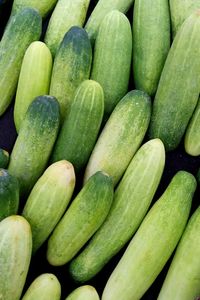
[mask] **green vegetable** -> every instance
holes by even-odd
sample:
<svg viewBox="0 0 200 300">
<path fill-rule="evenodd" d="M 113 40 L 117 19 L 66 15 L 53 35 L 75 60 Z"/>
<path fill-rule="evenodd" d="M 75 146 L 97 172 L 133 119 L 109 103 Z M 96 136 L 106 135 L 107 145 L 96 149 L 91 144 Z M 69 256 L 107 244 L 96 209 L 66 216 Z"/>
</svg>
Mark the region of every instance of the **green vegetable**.
<svg viewBox="0 0 200 300">
<path fill-rule="evenodd" d="M 0 168 L 6 168 L 8 164 L 9 160 L 9 153 L 5 150 L 1 148 L 0 149 Z"/>
<path fill-rule="evenodd" d="M 84 285 L 86 286 L 82 286 L 74 290 L 65 300 L 100 300 L 100 299 L 94 287 L 93 287 L 89 285 Z"/>
</svg>

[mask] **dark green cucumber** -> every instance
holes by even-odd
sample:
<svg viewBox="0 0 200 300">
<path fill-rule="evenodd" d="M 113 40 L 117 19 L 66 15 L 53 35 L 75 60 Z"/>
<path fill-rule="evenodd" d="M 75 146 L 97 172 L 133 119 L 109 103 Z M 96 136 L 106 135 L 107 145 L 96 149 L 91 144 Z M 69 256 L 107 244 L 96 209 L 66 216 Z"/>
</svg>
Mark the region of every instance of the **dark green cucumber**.
<svg viewBox="0 0 200 300">
<path fill-rule="evenodd" d="M 9 153 L 5 150 L 1 148 L 0 149 L 0 168 L 6 168 L 9 162 Z"/>
<path fill-rule="evenodd" d="M 98 172 L 92 176 L 73 201 L 71 205 L 61 220 L 56 227 L 48 242 L 47 257 L 50 264 L 57 266 L 65 264 L 72 259 L 102 224 L 108 214 L 113 198 L 113 186 L 111 178 L 106 174 L 102 172 Z"/>
<path fill-rule="evenodd" d="M 50 88 L 50 94 L 54 96 L 58 99 L 60 105 L 62 121 L 65 117 L 69 110 L 74 98 L 75 92 L 81 82 L 89 78 L 90 74 L 90 70 L 92 61 L 92 50 L 91 45 L 85 30 L 77 26 L 73 26 L 66 34 L 59 48 L 55 58 L 52 73 Z"/>
<path fill-rule="evenodd" d="M 92 80 L 86 80 L 80 85 L 75 94 L 75 97 L 73 102 L 69 113 L 65 120 L 55 145 L 53 152 L 52 158 L 53 162 L 65 159 L 71 162 L 75 168 L 76 172 L 80 172 L 86 165 L 95 143 L 100 127 L 103 115 L 104 109 L 104 98 L 103 91 L 100 85 L 96 82 Z"/>
<path fill-rule="evenodd" d="M 196 181 L 193 175 L 184 171 L 179 171 L 173 178 L 163 195 L 161 197 L 153 206 L 146 216 L 135 235 L 128 246 L 124 254 L 108 280 L 105 288 L 103 292 L 102 300 L 114 300 L 118 299 L 135 300 L 141 299 L 144 294 L 154 281 L 163 268 L 169 258 L 173 252 L 184 230 L 190 211 L 193 195 L 196 188 Z"/>
<path fill-rule="evenodd" d="M 199 97 L 200 85 L 200 46 L 200 11 L 197 11 L 188 18 L 184 23 L 175 38 L 169 52 L 159 83 L 156 95 L 154 100 L 152 117 L 150 125 L 150 137 L 154 138 L 158 137 L 163 141 L 167 151 L 175 149 L 179 145 L 197 103 Z"/>
<path fill-rule="evenodd" d="M 122 13 L 116 10 L 109 13 L 103 20 L 100 26 L 95 44 L 94 55 L 92 70 L 90 78 L 100 83 L 104 91 L 104 96 L 105 106 L 104 113 L 105 115 L 104 117 L 106 120 L 116 105 L 123 96 L 127 93 L 128 89 L 131 62 L 132 52 L 132 35 L 130 23 L 126 16 Z"/>
<path fill-rule="evenodd" d="M 133 70 L 135 87 L 140 90 L 143 90 L 151 96 L 155 94 L 163 67 L 170 47 L 170 17 L 168 0 L 135 0 L 133 15 Z"/>
<path fill-rule="evenodd" d="M 112 113 L 100 135 L 91 155 L 85 171 L 84 179 L 85 183 L 91 175 L 100 170 L 109 174 L 112 178 L 115 186 L 120 179 L 141 143 L 147 130 L 151 113 L 151 102 L 149 96 L 144 92 L 135 90 L 128 93 L 118 104 Z"/>
<path fill-rule="evenodd" d="M 4 33 L 0 43 L 0 75 L 0 116 L 5 112 L 15 94 L 18 79 L 22 62 L 25 52 L 29 45 L 34 41 L 40 39 L 41 31 L 42 21 L 40 16 L 36 10 L 31 8 L 25 8 L 20 10 L 16 15 L 12 17 Z"/>
<path fill-rule="evenodd" d="M 45 168 L 52 150 L 55 141 L 57 136 L 59 125 L 59 105 L 56 99 L 50 96 L 38 96 L 31 104 L 28 109 L 24 120 L 21 126 L 20 131 L 13 148 L 10 158 L 8 169 L 12 175 L 19 179 L 20 187 L 20 195 L 27 195 L 37 180 L 41 175 Z"/>
<path fill-rule="evenodd" d="M 79 287 L 74 290 L 65 300 L 100 300 L 100 299 L 95 288 L 92 286 L 88 285 L 84 285 L 84 286 Z"/>
</svg>

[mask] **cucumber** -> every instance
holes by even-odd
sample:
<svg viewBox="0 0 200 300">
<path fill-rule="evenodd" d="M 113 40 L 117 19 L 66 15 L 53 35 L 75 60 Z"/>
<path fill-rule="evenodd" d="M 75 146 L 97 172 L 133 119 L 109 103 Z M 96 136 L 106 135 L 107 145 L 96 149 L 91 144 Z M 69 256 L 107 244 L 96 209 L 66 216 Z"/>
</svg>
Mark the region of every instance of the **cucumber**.
<svg viewBox="0 0 200 300">
<path fill-rule="evenodd" d="M 31 8 L 25 8 L 20 10 L 16 15 L 12 17 L 4 33 L 0 43 L 0 100 L 0 116 L 3 114 L 11 102 L 11 101 L 14 96 L 16 89 L 21 66 L 24 55 L 26 50 L 30 44 L 32 42 L 40 38 L 41 32 L 42 21 L 40 16 L 36 10 Z"/>
<path fill-rule="evenodd" d="M 95 44 L 94 53 L 93 64 L 90 78 L 100 83 L 104 91 L 105 100 L 104 118 L 106 120 L 116 105 L 123 96 L 127 93 L 128 89 L 131 62 L 132 52 L 132 35 L 130 23 L 126 16 L 122 13 L 116 10 L 109 13 L 103 20 L 100 26 Z"/>
<path fill-rule="evenodd" d="M 109 278 L 103 293 L 102 300 L 112 300 L 117 299 L 136 300 L 140 299 L 151 285 L 161 271 L 174 250 L 184 230 L 190 211 L 192 199 L 196 186 L 196 181 L 193 175 L 184 171 L 179 171 L 173 178 L 163 195 L 161 197 L 153 206 L 146 216 L 134 237 L 131 241 L 121 259 Z"/>
<path fill-rule="evenodd" d="M 96 172 L 78 194 L 61 220 L 56 227 L 48 242 L 47 257 L 49 264 L 56 266 L 63 265 L 73 258 L 96 231 L 104 221 L 109 211 L 113 198 L 113 186 L 111 178 L 106 174 L 102 172 Z"/>
<path fill-rule="evenodd" d="M 200 228 L 200 206 L 194 213 L 191 218 L 185 230 L 177 249 L 169 269 L 165 280 L 158 297 L 158 300 L 170 299 L 177 300 L 184 300 L 197 299 L 200 294 L 200 263 L 199 259 L 200 251 L 200 234 L 199 236 Z"/>
<path fill-rule="evenodd" d="M 30 262 L 31 257 L 32 245 L 32 239 L 30 226 L 26 220 L 21 216 L 9 216 L 0 222 L 0 264 L 1 268 L 0 277 L 0 299 L 9 300 L 19 300 L 24 286 Z"/>
<path fill-rule="evenodd" d="M 200 98 L 193 114 L 186 131 L 184 142 L 185 147 L 185 151 L 190 155 L 195 156 L 199 156 L 200 154 Z"/>
<path fill-rule="evenodd" d="M 45 273 L 37 277 L 32 283 L 26 292 L 22 299 L 23 300 L 39 300 L 37 299 L 44 300 L 60 300 L 61 294 L 61 286 L 57 278 L 54 274 L 49 273 Z"/>
<path fill-rule="evenodd" d="M 73 26 L 65 35 L 63 40 L 61 44 L 55 57 L 52 73 L 50 88 L 50 94 L 54 96 L 58 99 L 60 105 L 62 121 L 65 119 L 66 115 L 69 111 L 74 98 L 75 92 L 81 82 L 89 78 L 90 74 L 90 70 L 92 61 L 92 50 L 91 45 L 85 30 L 77 26 Z"/>
<path fill-rule="evenodd" d="M 52 158 L 53 161 L 58 161 L 62 159 L 65 159 L 71 162 L 75 168 L 76 172 L 81 172 L 86 165 L 93 148 L 95 144 L 100 127 L 103 116 L 104 108 L 104 99 L 103 90 L 100 85 L 96 82 L 91 80 L 86 80 L 80 85 L 75 94 L 75 97 L 69 113 L 65 120 L 65 121 L 60 132 L 53 151 Z"/>
<path fill-rule="evenodd" d="M 157 188 L 163 171 L 165 160 L 165 152 L 163 144 L 159 139 L 155 139 L 144 144 L 138 151 L 133 158 L 126 171 L 115 192 L 113 203 L 108 216 L 103 224 L 90 241 L 86 247 L 70 264 L 69 269 L 71 275 L 75 281 L 84 282 L 89 280 L 95 276 L 104 266 L 126 243 L 133 235 L 139 226 L 146 213 L 147 212 Z M 110 242 L 105 245 L 105 241 L 109 241 Z"/>
<path fill-rule="evenodd" d="M 100 299 L 94 287 L 93 287 L 89 285 L 84 285 L 86 286 L 82 286 L 75 289 L 65 300 L 100 300 Z"/>
<path fill-rule="evenodd" d="M 59 0 L 51 16 L 45 37 L 45 42 L 50 49 L 53 56 L 55 56 L 57 50 L 66 32 L 74 25 L 82 27 L 84 23 L 86 16 L 90 0 Z"/>
<path fill-rule="evenodd" d="M 5 150 L 1 148 L 0 149 L 0 168 L 6 168 L 8 164 L 9 160 L 9 153 Z"/>
<path fill-rule="evenodd" d="M 84 182 L 93 174 L 99 170 L 104 171 L 112 177 L 115 186 L 120 179 L 141 143 L 148 127 L 151 111 L 151 102 L 149 96 L 144 92 L 135 90 L 129 92 L 118 104 L 111 115 L 100 135 L 91 155 L 85 171 Z"/>
<path fill-rule="evenodd" d="M 0 221 L 9 216 L 17 214 L 19 203 L 19 187 L 18 180 L 14 177 L 10 175 L 8 171 L 0 168 Z"/>
<path fill-rule="evenodd" d="M 43 172 L 46 166 L 58 133 L 59 123 L 59 105 L 56 99 L 50 96 L 38 96 L 31 104 L 28 109 L 24 120 L 10 156 L 10 161 L 8 167 L 9 172 L 14 176 L 18 178 L 20 185 L 20 194 L 26 196 Z"/>
<path fill-rule="evenodd" d="M 163 141 L 167 151 L 174 150 L 179 145 L 198 100 L 200 87 L 200 46 L 200 37 L 199 33 L 200 29 L 200 10 L 191 15 L 184 23 L 174 40 L 166 61 L 159 83 L 153 106 L 152 116 L 150 126 L 150 137 L 154 138 L 158 137 Z"/>
<path fill-rule="evenodd" d="M 143 90 L 151 96 L 155 94 L 163 67 L 170 47 L 170 17 L 168 0 L 135 0 L 133 15 L 133 71 L 135 87 L 140 90 Z"/>
<path fill-rule="evenodd" d="M 49 166 L 44 173 L 39 179 L 36 183 L 32 190 L 30 194 L 23 210 L 22 214 L 27 220 L 31 226 L 33 242 L 33 252 L 35 252 L 43 243 L 48 237 L 53 230 L 56 225 L 59 221 L 66 209 L 72 196 L 74 190 L 75 182 L 75 178 L 74 169 L 71 163 L 63 160 Z"/>
<path fill-rule="evenodd" d="M 100 24 L 101 24 L 102 20 L 107 14 L 113 10 L 118 10 L 123 13 L 126 13 L 134 2 L 134 0 L 99 0 L 86 23 L 85 28 L 88 33 L 90 39 L 93 45 L 96 38 Z"/>
<path fill-rule="evenodd" d="M 16 95 L 14 110 L 14 116 L 15 126 L 18 133 L 21 124 L 24 119 L 28 107 L 35 97 L 42 95 L 45 95 L 49 93 L 49 89 L 51 73 L 52 65 L 52 59 L 50 51 L 44 43 L 39 41 L 34 41 L 36 42 L 31 43 L 27 50 L 23 59 L 22 65 L 20 73 Z"/>
</svg>

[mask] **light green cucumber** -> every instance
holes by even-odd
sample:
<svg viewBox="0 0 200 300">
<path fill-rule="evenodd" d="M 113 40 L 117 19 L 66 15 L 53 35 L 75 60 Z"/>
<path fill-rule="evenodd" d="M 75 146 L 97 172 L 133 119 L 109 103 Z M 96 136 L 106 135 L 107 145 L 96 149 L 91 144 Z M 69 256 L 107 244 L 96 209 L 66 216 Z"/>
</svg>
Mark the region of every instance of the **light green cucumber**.
<svg viewBox="0 0 200 300">
<path fill-rule="evenodd" d="M 96 82 L 92 80 L 86 80 L 80 85 L 75 94 L 75 97 L 69 113 L 65 120 L 60 132 L 53 151 L 52 158 L 53 161 L 57 161 L 63 159 L 65 159 L 71 162 L 75 168 L 76 172 L 80 172 L 86 165 L 93 148 L 95 144 L 100 127 L 103 116 L 104 108 L 104 99 L 103 90 L 100 85 Z"/>
<path fill-rule="evenodd" d="M 72 292 L 65 300 L 100 300 L 100 299 L 94 287 L 93 287 L 89 285 L 85 285 L 80 287 L 79 287 Z"/>
<path fill-rule="evenodd" d="M 51 54 L 48 48 L 44 43 L 39 41 L 34 41 L 28 48 L 24 56 L 20 73 L 16 95 L 14 110 L 14 116 L 15 126 L 18 132 L 21 125 L 24 119 L 28 107 L 35 97 L 42 95 L 47 95 L 49 92 L 49 88 L 51 75 L 52 63 L 52 59 Z"/>
<path fill-rule="evenodd" d="M 102 172 L 98 172 L 92 176 L 73 201 L 71 205 L 61 220 L 56 227 L 48 242 L 47 257 L 50 264 L 57 266 L 65 264 L 72 259 L 102 224 L 108 214 L 113 198 L 113 186 L 111 178 L 106 174 Z"/>
<path fill-rule="evenodd" d="M 126 16 L 122 13 L 116 10 L 109 13 L 103 20 L 100 26 L 95 44 L 94 53 L 93 64 L 90 78 L 100 83 L 104 91 L 104 100 L 105 102 L 104 117 L 105 121 L 109 116 L 120 99 L 127 93 L 128 89 L 129 80 L 131 63 L 132 51 L 132 35 L 130 23 Z"/>
<path fill-rule="evenodd" d="M 9 153 L 5 150 L 1 148 L 0 149 L 0 168 L 6 168 L 8 164 L 9 160 Z"/>
<path fill-rule="evenodd" d="M 165 152 L 163 144 L 159 139 L 155 139 L 144 144 L 137 152 L 133 158 L 127 169 L 114 194 L 114 200 L 107 218 L 103 224 L 95 234 L 86 247 L 70 264 L 70 274 L 75 281 L 84 282 L 89 280 L 95 276 L 104 266 L 126 243 L 133 235 L 139 226 L 149 207 L 159 183 L 163 171 L 165 160 Z M 108 243 L 104 241 L 109 241 Z"/>
<path fill-rule="evenodd" d="M 32 42 L 39 39 L 41 34 L 42 21 L 40 16 L 36 10 L 31 8 L 24 8 L 11 18 L 9 23 L 4 33 L 0 43 L 0 104 L 0 116 L 3 114 L 11 102 L 15 94 L 16 89 L 19 75 L 23 58 L 26 50 L 31 43 Z"/>
<path fill-rule="evenodd" d="M 159 137 L 163 142 L 167 151 L 174 150 L 179 145 L 197 103 L 199 97 L 200 85 L 200 46 L 199 48 L 200 40 L 200 10 L 191 15 L 184 23 L 175 38 L 171 47 L 164 67 L 162 73 L 153 105 L 153 109 L 150 127 L 150 137 L 153 138 Z"/>
<path fill-rule="evenodd" d="M 141 143 L 147 130 L 151 113 L 151 102 L 149 96 L 144 92 L 135 90 L 129 92 L 118 104 L 112 113 L 100 135 L 91 155 L 85 171 L 84 182 L 86 182 L 91 175 L 100 170 L 106 172 L 112 177 L 114 185 L 116 185 L 120 179 Z"/>
<path fill-rule="evenodd" d="M 162 269 L 174 250 L 184 230 L 190 211 L 192 199 L 196 186 L 196 181 L 193 175 L 184 171 L 179 171 L 173 178 L 163 195 L 161 197 L 153 206 L 146 216 L 135 235 L 128 246 L 124 254 L 109 278 L 102 296 L 102 300 L 112 300 L 117 299 L 136 300 L 141 299 L 144 294 L 154 281 Z"/>
<path fill-rule="evenodd" d="M 53 56 L 55 56 L 56 52 L 59 47 L 59 46 L 62 41 L 64 36 L 69 29 L 73 26 L 78 26 L 82 27 L 85 21 L 86 16 L 90 0 L 59 0 L 51 16 L 46 33 L 45 38 L 45 42 L 50 49 Z"/>
<path fill-rule="evenodd" d="M 10 216 L 6 218 L 0 222 L 0 264 L 1 268 L 0 277 L 0 299 L 7 300 L 19 300 L 24 286 L 30 262 L 32 249 L 32 241 L 31 230 L 30 226 L 26 220 L 21 216 Z"/>
<path fill-rule="evenodd" d="M 52 150 L 55 141 L 57 136 L 59 125 L 59 105 L 56 99 L 50 96 L 39 96 L 31 103 L 27 111 L 19 133 L 10 156 L 10 161 L 8 167 L 10 174 L 18 178 L 20 185 L 20 195 L 27 195 L 37 180 L 43 172 L 46 166 Z"/>
<path fill-rule="evenodd" d="M 171 299 L 176 300 L 185 300 L 198 299 L 198 296 L 200 296 L 200 262 L 199 258 L 200 254 L 200 234 L 199 236 L 200 228 L 200 206 L 194 213 L 191 218 L 185 230 L 177 249 L 169 269 L 165 280 L 158 297 L 158 300 L 167 300 Z"/>
<path fill-rule="evenodd" d="M 133 71 L 135 87 L 140 90 L 143 90 L 151 96 L 155 94 L 163 67 L 170 47 L 170 17 L 168 0 L 135 0 L 133 15 Z"/>
</svg>

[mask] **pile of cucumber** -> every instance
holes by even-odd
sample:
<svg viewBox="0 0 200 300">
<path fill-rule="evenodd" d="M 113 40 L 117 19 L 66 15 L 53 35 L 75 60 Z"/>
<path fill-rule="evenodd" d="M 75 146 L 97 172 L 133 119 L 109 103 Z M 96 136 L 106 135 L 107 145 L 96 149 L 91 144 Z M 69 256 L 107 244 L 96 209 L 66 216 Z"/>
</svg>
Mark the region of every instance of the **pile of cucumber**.
<svg viewBox="0 0 200 300">
<path fill-rule="evenodd" d="M 0 143 L 0 300 L 137 300 L 141 299 L 176 300 L 200 300 L 200 185 L 200 0 L 14 0 L 0 1 L 1 17 L 7 8 L 9 12 L 0 43 L 0 136 L 4 136 Z M 10 139 L 8 135 L 10 123 L 15 124 L 16 136 L 10 149 L 3 146 L 3 140 Z M 185 168 L 184 158 L 193 164 L 193 169 Z M 179 155 L 179 167 L 176 166 L 175 153 Z M 10 121 L 6 130 L 2 125 L 5 120 Z"/>
</svg>

